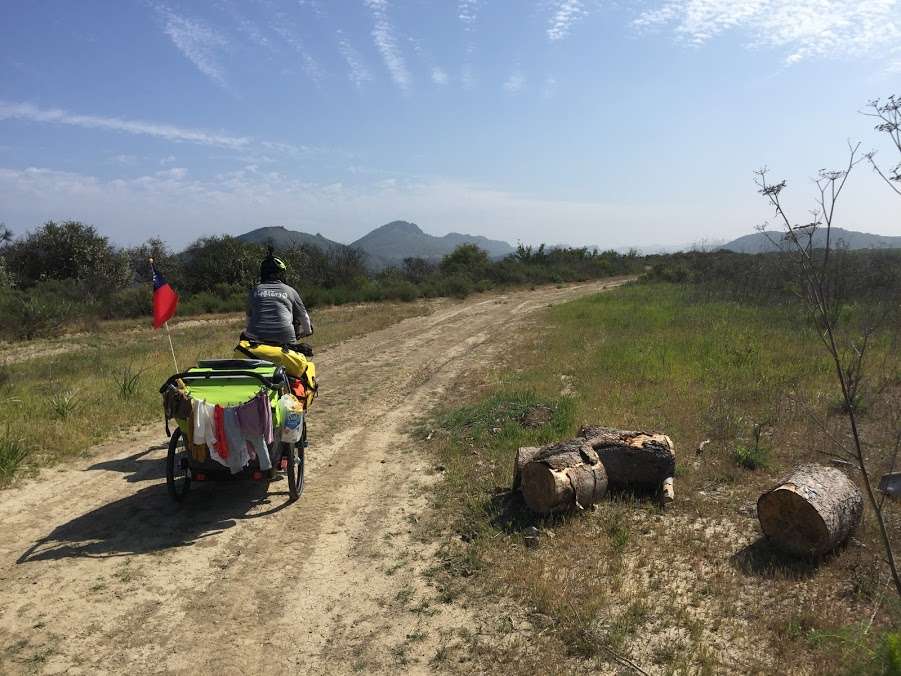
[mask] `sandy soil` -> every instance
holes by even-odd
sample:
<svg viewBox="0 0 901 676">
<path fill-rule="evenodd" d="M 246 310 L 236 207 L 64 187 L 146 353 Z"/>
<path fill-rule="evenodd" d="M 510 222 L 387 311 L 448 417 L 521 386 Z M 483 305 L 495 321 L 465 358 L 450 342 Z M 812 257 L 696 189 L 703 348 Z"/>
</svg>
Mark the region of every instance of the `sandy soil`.
<svg viewBox="0 0 901 676">
<path fill-rule="evenodd" d="M 170 501 L 164 483 L 165 436 L 160 424 L 92 450 L 87 460 L 42 472 L 38 479 L 0 493 L 0 673 L 293 673 L 420 673 L 459 667 L 466 656 L 451 651 L 456 640 L 481 622 L 474 609 L 443 602 L 427 581 L 437 543 L 424 543 L 411 535 L 419 514 L 428 508 L 428 486 L 441 476 L 408 432 L 409 424 L 441 398 L 448 385 L 504 350 L 505 338 L 536 309 L 621 283 L 609 281 L 565 288 L 515 292 L 456 304 L 333 347 L 317 358 L 322 394 L 310 414 L 306 490 L 299 502 L 288 504 L 286 483 L 195 484 L 184 506 Z"/>
</svg>

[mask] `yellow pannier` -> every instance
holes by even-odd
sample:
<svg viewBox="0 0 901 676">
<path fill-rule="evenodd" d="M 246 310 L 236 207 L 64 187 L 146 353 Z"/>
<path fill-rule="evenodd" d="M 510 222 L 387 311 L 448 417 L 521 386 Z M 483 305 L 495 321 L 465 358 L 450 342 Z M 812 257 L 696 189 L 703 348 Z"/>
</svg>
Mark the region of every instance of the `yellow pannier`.
<svg viewBox="0 0 901 676">
<path fill-rule="evenodd" d="M 245 358 L 250 357 L 265 360 L 284 367 L 288 375 L 300 379 L 304 386 L 306 399 L 305 403 L 308 408 L 315 397 L 318 388 L 315 365 L 313 361 L 300 352 L 287 347 L 263 344 L 241 339 L 235 349 L 235 353 L 238 358 Z"/>
</svg>

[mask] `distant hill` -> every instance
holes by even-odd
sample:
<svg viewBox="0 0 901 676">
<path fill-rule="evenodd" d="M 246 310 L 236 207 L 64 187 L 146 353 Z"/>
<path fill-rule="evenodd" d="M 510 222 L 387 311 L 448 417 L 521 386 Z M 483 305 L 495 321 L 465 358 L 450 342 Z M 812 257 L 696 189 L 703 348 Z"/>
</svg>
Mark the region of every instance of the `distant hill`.
<svg viewBox="0 0 901 676">
<path fill-rule="evenodd" d="M 326 238 L 318 233 L 314 235 L 307 233 L 288 229 L 281 226 L 259 228 L 237 236 L 240 241 L 256 244 L 266 244 L 271 242 L 276 249 L 285 249 L 293 246 L 308 245 L 315 246 L 323 250 L 336 249 L 343 249 L 345 245 Z"/>
<path fill-rule="evenodd" d="M 377 259 L 398 263 L 408 257 L 419 257 L 429 259 L 438 259 L 450 253 L 461 244 L 473 244 L 484 250 L 493 258 L 500 258 L 514 252 L 514 248 L 507 242 L 491 240 L 481 236 L 453 233 L 438 237 L 424 233 L 418 225 L 404 221 L 395 221 L 377 228 L 349 245 L 358 248 Z"/>
<path fill-rule="evenodd" d="M 901 248 L 901 236 L 886 236 L 847 230 L 840 228 L 832 228 L 831 239 L 831 245 L 846 247 L 853 250 L 867 249 Z M 740 237 L 718 248 L 722 250 L 728 250 L 739 253 L 762 253 L 775 251 L 789 243 L 782 240 L 783 234 L 775 230 L 768 233 L 755 233 Z M 815 248 L 825 248 L 825 229 L 820 229 L 814 234 L 813 243 Z"/>
</svg>

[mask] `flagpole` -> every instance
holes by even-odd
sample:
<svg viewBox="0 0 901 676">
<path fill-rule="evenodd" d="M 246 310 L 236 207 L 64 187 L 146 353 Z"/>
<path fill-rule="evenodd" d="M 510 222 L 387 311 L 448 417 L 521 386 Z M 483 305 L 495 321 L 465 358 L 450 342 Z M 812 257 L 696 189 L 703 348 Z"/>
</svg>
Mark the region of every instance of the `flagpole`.
<svg viewBox="0 0 901 676">
<path fill-rule="evenodd" d="M 164 324 L 166 330 L 171 354 L 175 368 L 175 373 L 180 373 L 177 362 L 172 341 L 171 334 L 169 330 L 168 322 L 167 320 Z"/>
<path fill-rule="evenodd" d="M 177 362 L 176 356 L 174 351 L 174 347 L 168 323 L 168 319 L 164 324 L 167 334 L 168 341 L 172 358 L 176 373 L 180 373 Z M 154 259 L 150 256 L 149 261 L 151 267 L 151 271 L 155 279 Z"/>
</svg>

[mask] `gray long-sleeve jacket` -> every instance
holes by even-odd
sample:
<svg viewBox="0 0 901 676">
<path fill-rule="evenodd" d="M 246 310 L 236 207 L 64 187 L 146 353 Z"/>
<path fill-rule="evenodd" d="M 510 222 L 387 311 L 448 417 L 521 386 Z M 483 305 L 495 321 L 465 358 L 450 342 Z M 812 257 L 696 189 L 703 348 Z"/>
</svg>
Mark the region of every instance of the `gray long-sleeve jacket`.
<svg viewBox="0 0 901 676">
<path fill-rule="evenodd" d="M 249 339 L 284 344 L 291 344 L 313 333 L 312 325 L 307 311 L 297 291 L 293 288 L 281 282 L 260 283 L 250 292 L 247 313 L 248 319 L 245 333 Z"/>
</svg>

